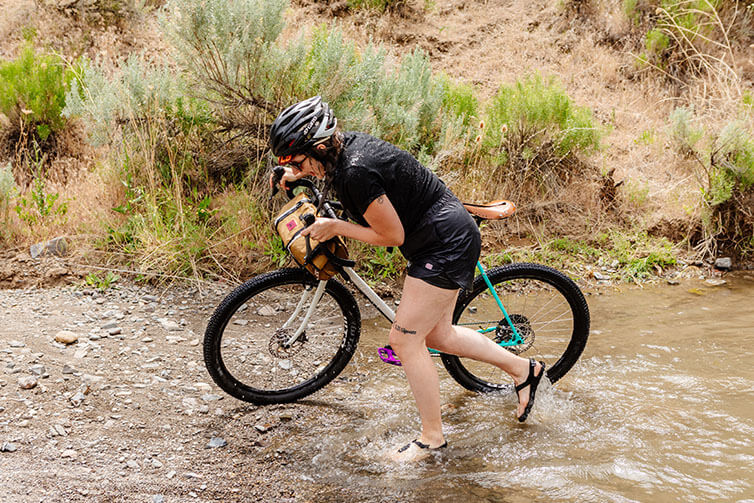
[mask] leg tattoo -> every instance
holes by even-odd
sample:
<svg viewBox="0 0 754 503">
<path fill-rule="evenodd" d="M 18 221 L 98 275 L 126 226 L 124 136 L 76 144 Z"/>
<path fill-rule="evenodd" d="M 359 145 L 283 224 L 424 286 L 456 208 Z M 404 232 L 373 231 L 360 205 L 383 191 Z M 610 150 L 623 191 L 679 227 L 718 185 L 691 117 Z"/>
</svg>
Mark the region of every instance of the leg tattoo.
<svg viewBox="0 0 754 503">
<path fill-rule="evenodd" d="M 393 326 L 395 329 L 402 333 L 410 335 L 413 335 L 417 333 L 416 331 L 407 329 L 402 327 L 396 323 L 394 323 Z"/>
</svg>

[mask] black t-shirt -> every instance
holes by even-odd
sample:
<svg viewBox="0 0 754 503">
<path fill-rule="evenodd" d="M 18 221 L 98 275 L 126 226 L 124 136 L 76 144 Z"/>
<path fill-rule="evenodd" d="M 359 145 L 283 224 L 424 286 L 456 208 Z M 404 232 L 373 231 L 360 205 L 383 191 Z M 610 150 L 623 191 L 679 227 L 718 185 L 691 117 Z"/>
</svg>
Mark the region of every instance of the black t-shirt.
<svg viewBox="0 0 754 503">
<path fill-rule="evenodd" d="M 422 165 L 410 154 L 389 143 L 364 133 L 350 132 L 344 134 L 344 147 L 333 175 L 333 186 L 340 201 L 352 219 L 364 226 L 368 225 L 362 216 L 368 207 L 378 196 L 386 195 L 394 207 L 403 226 L 406 237 L 410 236 L 425 213 L 447 190 L 443 182 L 433 173 Z"/>
</svg>

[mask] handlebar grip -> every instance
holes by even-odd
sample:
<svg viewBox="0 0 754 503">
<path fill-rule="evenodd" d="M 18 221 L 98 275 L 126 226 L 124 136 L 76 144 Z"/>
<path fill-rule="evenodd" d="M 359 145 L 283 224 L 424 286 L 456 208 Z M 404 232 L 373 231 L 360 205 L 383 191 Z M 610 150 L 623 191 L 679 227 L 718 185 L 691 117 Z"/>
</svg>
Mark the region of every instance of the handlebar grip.
<svg viewBox="0 0 754 503">
<path fill-rule="evenodd" d="M 316 218 L 312 213 L 307 213 L 301 216 L 301 220 L 304 222 L 307 227 L 312 225 L 315 222 Z"/>
</svg>

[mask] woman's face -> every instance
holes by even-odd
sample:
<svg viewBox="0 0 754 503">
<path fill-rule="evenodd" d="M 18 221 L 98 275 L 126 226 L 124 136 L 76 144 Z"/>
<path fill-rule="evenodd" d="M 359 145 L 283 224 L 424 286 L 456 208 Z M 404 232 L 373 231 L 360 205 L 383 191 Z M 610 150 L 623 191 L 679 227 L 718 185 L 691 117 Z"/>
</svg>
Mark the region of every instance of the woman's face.
<svg viewBox="0 0 754 503">
<path fill-rule="evenodd" d="M 288 163 L 294 171 L 296 173 L 301 172 L 306 176 L 313 176 L 321 180 L 325 178 L 325 171 L 324 167 L 320 162 L 313 158 L 300 153 L 299 155 L 293 157 Z"/>
</svg>

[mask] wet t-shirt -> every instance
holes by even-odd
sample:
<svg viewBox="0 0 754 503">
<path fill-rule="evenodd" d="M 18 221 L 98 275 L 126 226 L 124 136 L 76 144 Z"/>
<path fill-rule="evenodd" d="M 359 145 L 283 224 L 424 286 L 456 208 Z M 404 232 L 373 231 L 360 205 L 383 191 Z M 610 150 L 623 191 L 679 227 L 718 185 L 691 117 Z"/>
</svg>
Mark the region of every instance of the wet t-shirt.
<svg viewBox="0 0 754 503">
<path fill-rule="evenodd" d="M 368 206 L 379 196 L 386 195 L 394 207 L 403 226 L 406 238 L 410 236 L 425 213 L 447 190 L 443 182 L 433 173 L 422 165 L 410 154 L 389 143 L 364 133 L 350 132 L 344 134 L 344 147 L 334 172 L 333 185 L 339 199 L 351 218 L 361 225 L 368 226 L 363 216 Z"/>
</svg>

